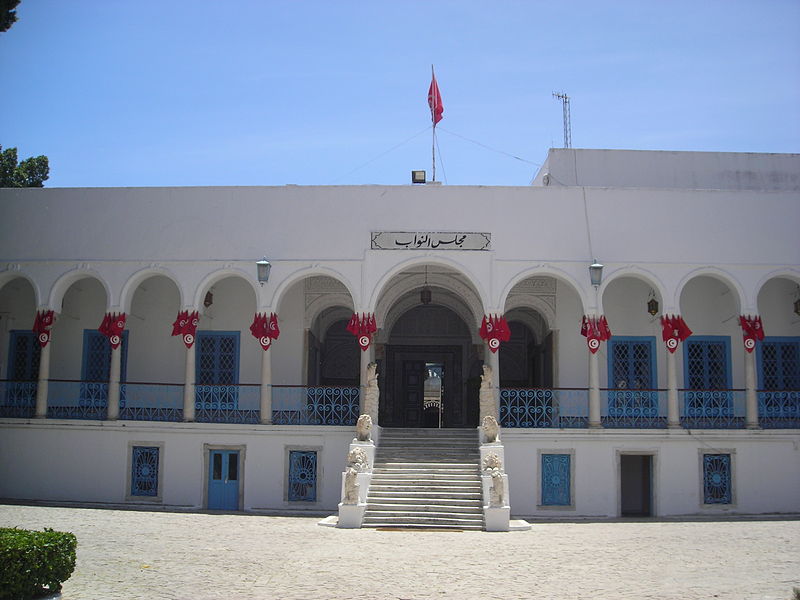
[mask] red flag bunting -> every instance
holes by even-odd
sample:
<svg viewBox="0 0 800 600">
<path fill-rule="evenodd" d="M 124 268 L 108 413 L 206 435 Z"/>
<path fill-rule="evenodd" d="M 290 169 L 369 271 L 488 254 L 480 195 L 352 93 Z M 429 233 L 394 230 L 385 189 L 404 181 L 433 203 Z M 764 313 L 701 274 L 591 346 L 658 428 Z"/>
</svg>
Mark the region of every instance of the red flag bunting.
<svg viewBox="0 0 800 600">
<path fill-rule="evenodd" d="M 763 325 L 760 316 L 739 315 L 739 321 L 743 331 L 743 343 L 746 351 L 750 353 L 755 349 L 756 341 L 760 341 L 764 339 Z"/>
<path fill-rule="evenodd" d="M 600 347 L 600 342 L 607 341 L 613 336 L 607 321 L 604 315 L 599 317 L 583 315 L 581 325 L 580 334 L 587 338 L 587 346 L 591 353 L 596 353 Z"/>
<path fill-rule="evenodd" d="M 431 116 L 434 127 L 443 117 L 443 107 L 442 100 L 438 85 L 432 67 L 432 78 L 428 93 L 428 102 L 431 112 Z"/>
<path fill-rule="evenodd" d="M 270 316 L 265 313 L 255 313 L 253 322 L 250 327 L 251 334 L 256 338 L 264 351 L 268 350 L 271 347 L 272 341 L 278 338 L 280 334 L 276 313 L 270 313 Z"/>
<path fill-rule="evenodd" d="M 126 321 L 126 313 L 106 313 L 100 326 L 97 330 L 108 338 L 112 348 L 117 349 L 120 345 L 122 341 L 122 335 Z"/>
<path fill-rule="evenodd" d="M 363 352 L 367 350 L 371 342 L 372 334 L 377 331 L 377 325 L 375 317 L 373 313 L 354 313 L 345 329 L 358 338 L 359 345 Z"/>
<path fill-rule="evenodd" d="M 46 311 L 37 311 L 32 331 L 37 334 L 37 340 L 41 348 L 43 348 L 49 343 L 51 335 L 49 330 L 54 322 L 54 310 L 48 310 Z"/>
<path fill-rule="evenodd" d="M 191 347 L 195 340 L 196 329 L 199 324 L 199 311 L 189 312 L 187 309 L 178 313 L 177 317 L 173 325 L 172 336 L 181 335 L 184 343 L 187 349 Z"/>
<path fill-rule="evenodd" d="M 500 346 L 500 342 L 506 342 L 510 340 L 511 334 L 509 326 L 504 316 L 492 315 L 488 316 L 484 315 L 479 331 L 479 334 L 482 339 L 486 340 L 491 352 L 496 353 Z"/>
<path fill-rule="evenodd" d="M 662 339 L 670 353 L 674 353 L 677 349 L 678 343 L 686 340 L 692 333 L 681 316 L 675 315 L 662 315 L 661 319 L 662 333 Z"/>
</svg>

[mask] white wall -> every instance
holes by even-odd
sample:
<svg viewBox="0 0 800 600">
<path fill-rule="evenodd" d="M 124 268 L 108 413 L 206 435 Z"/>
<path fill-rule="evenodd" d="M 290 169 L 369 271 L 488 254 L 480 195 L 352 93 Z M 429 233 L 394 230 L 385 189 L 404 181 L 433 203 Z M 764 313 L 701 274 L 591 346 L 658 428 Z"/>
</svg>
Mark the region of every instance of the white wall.
<svg viewBox="0 0 800 600">
<path fill-rule="evenodd" d="M 67 422 L 50 420 L 28 423 L 0 422 L 0 498 L 25 500 L 60 501 L 114 504 L 148 504 L 147 499 L 125 502 L 129 481 L 129 443 L 134 442 L 144 445 L 162 443 L 162 505 L 170 507 L 204 508 L 204 444 L 245 446 L 245 454 L 243 470 L 244 510 L 335 510 L 340 499 L 341 472 L 345 469 L 348 446 L 353 436 L 353 428 L 312 426 L 294 427 L 183 424 L 179 423 L 91 422 Z M 318 502 L 286 502 L 285 449 L 290 446 L 318 450 Z"/>
<path fill-rule="evenodd" d="M 654 516 L 790 513 L 800 512 L 800 448 L 797 434 L 762 431 L 757 432 L 737 431 L 714 432 L 686 431 L 650 432 L 635 431 L 619 432 L 525 431 L 504 429 L 502 435 L 510 484 L 512 514 L 523 516 L 550 517 L 620 516 L 620 496 L 619 453 L 653 454 Z M 540 467 L 538 452 L 544 450 L 565 453 L 574 452 L 574 509 L 538 508 Z M 700 452 L 733 454 L 734 505 L 709 507 L 702 504 Z"/>
</svg>

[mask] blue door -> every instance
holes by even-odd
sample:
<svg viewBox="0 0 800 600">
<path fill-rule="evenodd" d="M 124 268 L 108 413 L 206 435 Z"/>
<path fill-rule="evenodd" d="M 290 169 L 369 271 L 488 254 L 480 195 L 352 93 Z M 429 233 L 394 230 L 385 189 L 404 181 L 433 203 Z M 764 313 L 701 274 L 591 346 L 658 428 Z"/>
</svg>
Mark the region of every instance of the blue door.
<svg viewBox="0 0 800 600">
<path fill-rule="evenodd" d="M 240 477 L 239 450 L 210 450 L 209 461 L 208 488 L 208 510 L 239 510 L 239 481 Z"/>
</svg>

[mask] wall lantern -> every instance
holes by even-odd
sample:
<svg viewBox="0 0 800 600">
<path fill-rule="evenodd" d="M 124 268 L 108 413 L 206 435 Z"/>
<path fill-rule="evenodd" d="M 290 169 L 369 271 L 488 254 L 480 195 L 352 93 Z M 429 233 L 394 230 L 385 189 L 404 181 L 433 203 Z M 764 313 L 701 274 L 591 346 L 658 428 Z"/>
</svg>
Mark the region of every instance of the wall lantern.
<svg viewBox="0 0 800 600">
<path fill-rule="evenodd" d="M 601 284 L 602 278 L 602 273 L 604 266 L 595 259 L 594 258 L 594 262 L 589 266 L 589 271 L 591 283 L 596 289 Z"/>
<path fill-rule="evenodd" d="M 269 261 L 265 257 L 260 260 L 256 262 L 257 270 L 257 277 L 260 284 L 262 286 L 267 282 L 268 282 L 271 269 L 271 265 Z"/>
<path fill-rule="evenodd" d="M 420 300 L 422 304 L 426 305 L 431 303 L 432 299 L 432 290 L 428 287 L 427 278 L 427 265 L 425 268 L 425 281 L 424 286 L 420 293 Z"/>
<path fill-rule="evenodd" d="M 649 299 L 647 303 L 647 311 L 651 316 L 655 316 L 659 310 L 659 304 L 655 297 L 654 291 L 651 290 Z"/>
</svg>

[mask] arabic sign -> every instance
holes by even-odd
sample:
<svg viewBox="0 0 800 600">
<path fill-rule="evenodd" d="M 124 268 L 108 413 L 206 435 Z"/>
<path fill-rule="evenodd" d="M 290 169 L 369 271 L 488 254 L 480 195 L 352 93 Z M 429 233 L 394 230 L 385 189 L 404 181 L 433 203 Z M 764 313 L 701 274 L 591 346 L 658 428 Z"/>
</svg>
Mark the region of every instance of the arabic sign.
<svg viewBox="0 0 800 600">
<path fill-rule="evenodd" d="M 384 250 L 491 250 L 491 233 L 458 232 L 371 232 L 371 249 Z"/>
</svg>

